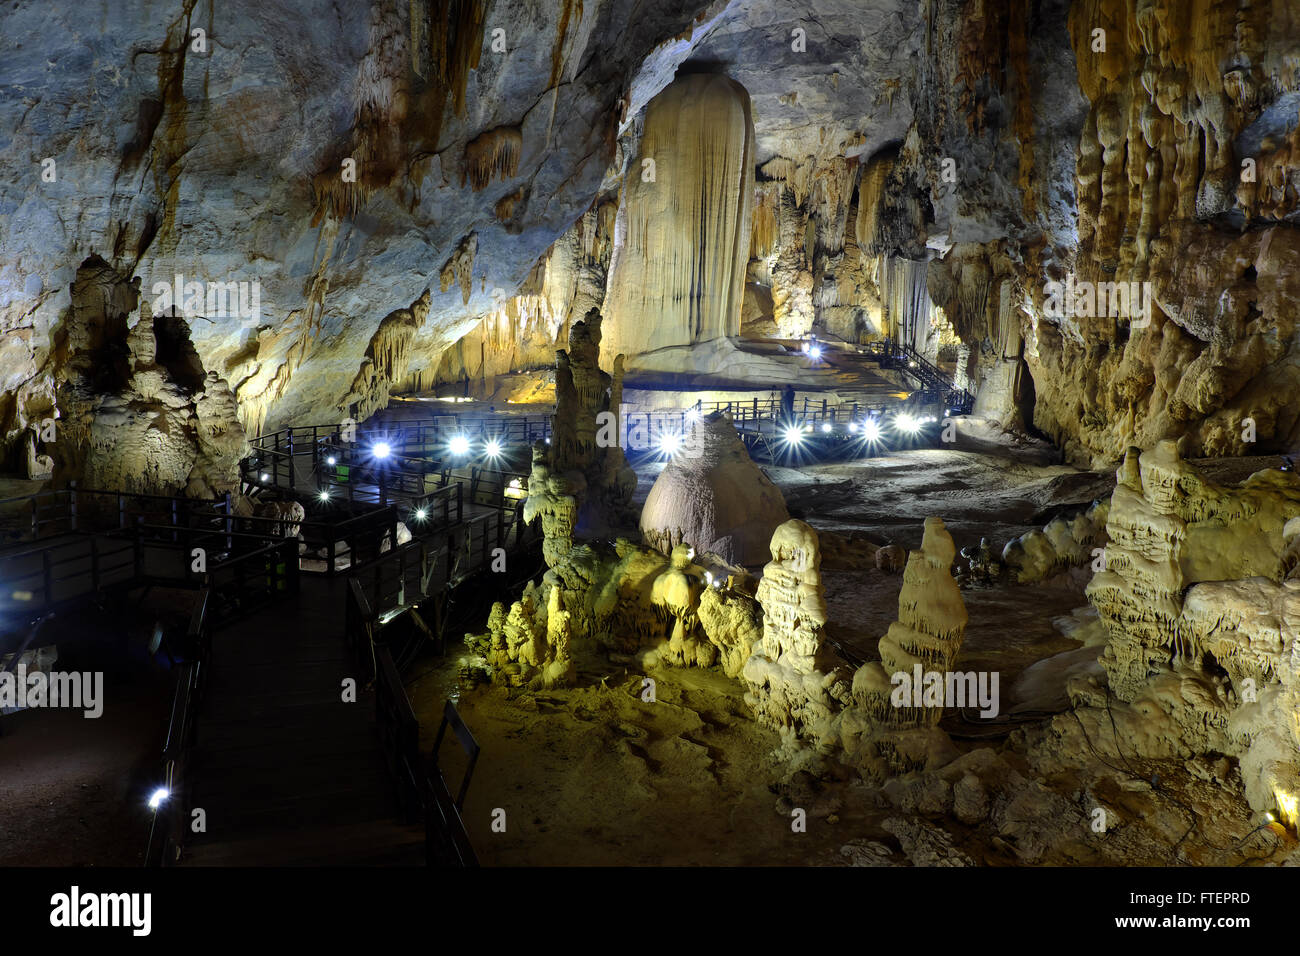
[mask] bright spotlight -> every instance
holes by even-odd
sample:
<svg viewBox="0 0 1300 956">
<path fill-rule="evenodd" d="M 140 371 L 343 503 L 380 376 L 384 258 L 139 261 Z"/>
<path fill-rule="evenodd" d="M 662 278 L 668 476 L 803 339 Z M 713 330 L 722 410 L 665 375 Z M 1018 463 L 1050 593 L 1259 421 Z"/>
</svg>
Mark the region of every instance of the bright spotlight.
<svg viewBox="0 0 1300 956">
<path fill-rule="evenodd" d="M 823 422 L 821 426 L 821 431 L 824 433 L 830 433 L 832 430 L 832 424 Z"/>
<path fill-rule="evenodd" d="M 470 449 L 470 441 L 465 435 L 457 435 L 452 437 L 449 443 L 449 449 L 453 455 L 459 456 L 467 454 Z"/>
<path fill-rule="evenodd" d="M 372 453 L 375 458 L 380 459 L 385 459 L 389 457 L 391 453 L 391 446 L 386 442 L 381 441 L 375 444 L 372 448 Z"/>
<path fill-rule="evenodd" d="M 874 419 L 867 419 L 862 423 L 861 428 L 863 438 L 870 443 L 879 440 L 881 433 L 879 425 Z"/>
<path fill-rule="evenodd" d="M 337 464 L 337 460 L 335 456 L 329 456 L 326 460 L 328 466 L 334 466 Z"/>
<path fill-rule="evenodd" d="M 488 457 L 493 458 L 500 457 L 502 449 L 499 441 L 492 439 L 485 442 L 485 452 Z"/>
<path fill-rule="evenodd" d="M 414 516 L 417 521 L 424 521 L 426 518 L 426 512 L 424 508 L 419 508 L 414 512 Z"/>
<path fill-rule="evenodd" d="M 858 431 L 859 427 L 857 422 L 850 422 L 847 427 L 849 432 L 856 434 Z"/>
<path fill-rule="evenodd" d="M 328 490 L 320 490 L 318 497 L 321 502 L 328 501 L 330 496 Z"/>
<path fill-rule="evenodd" d="M 266 483 L 271 479 L 267 473 L 261 473 L 260 478 L 261 482 Z"/>
<path fill-rule="evenodd" d="M 792 445 L 796 445 L 802 442 L 804 435 L 802 428 L 795 426 L 789 426 L 784 429 L 783 436 L 786 442 Z"/>
<path fill-rule="evenodd" d="M 170 796 L 170 791 L 166 788 L 157 788 L 150 797 L 148 803 L 149 808 L 156 811 Z"/>
<path fill-rule="evenodd" d="M 813 360 L 820 360 L 822 357 L 823 351 L 820 345 L 814 345 L 809 348 L 808 353 Z"/>
<path fill-rule="evenodd" d="M 900 413 L 895 417 L 894 422 L 895 426 L 900 430 L 912 434 L 916 433 L 921 429 L 921 424 L 916 418 L 909 414 L 905 413 Z"/>
<path fill-rule="evenodd" d="M 662 452 L 670 457 L 674 456 L 680 449 L 682 444 L 682 439 L 680 435 L 671 433 L 660 436 L 659 440 L 659 447 Z"/>
</svg>

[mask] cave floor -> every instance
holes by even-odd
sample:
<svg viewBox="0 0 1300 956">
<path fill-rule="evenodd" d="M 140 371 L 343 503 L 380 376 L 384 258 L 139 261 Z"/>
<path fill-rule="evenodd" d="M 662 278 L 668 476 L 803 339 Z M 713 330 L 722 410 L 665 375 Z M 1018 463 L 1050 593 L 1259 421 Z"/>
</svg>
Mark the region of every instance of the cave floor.
<svg viewBox="0 0 1300 956">
<path fill-rule="evenodd" d="M 482 747 L 464 812 L 473 845 L 485 865 L 739 865 L 1124 864 L 1245 864 L 1291 852 L 1277 837 L 1251 835 L 1250 814 L 1238 786 L 1227 786 L 1190 760 L 1127 762 L 1110 741 L 1082 739 L 1067 716 L 1032 715 L 988 738 L 966 732 L 959 715 L 948 714 L 943 723 L 960 751 L 991 747 L 1033 782 L 992 826 L 968 827 L 947 816 L 923 813 L 810 751 L 784 747 L 779 734 L 755 723 L 743 698 L 744 686 L 715 670 L 642 668 L 635 658 L 611 658 L 596 651 L 578 659 L 577 687 L 535 692 L 483 685 L 462 692 L 456 681 L 460 658 L 454 648 L 445 658 L 424 660 L 410 686 L 426 747 L 433 746 L 443 700 L 452 698 Z M 1054 464 L 1043 446 L 998 447 L 975 440 L 959 450 L 920 450 L 861 462 L 770 471 L 793 511 L 820 528 L 916 547 L 926 515 L 942 515 L 961 548 L 987 535 L 997 546 L 1063 512 L 1071 512 L 1110 492 L 1114 477 Z M 1087 617 L 1084 572 L 1071 572 L 1041 584 L 963 590 L 970 618 L 958 668 L 1000 671 L 1004 697 L 1029 664 L 1082 646 L 1066 634 Z M 831 567 L 824 570 L 831 634 L 864 658 L 876 658 L 875 643 L 895 618 L 902 578 L 871 569 Z M 1107 839 L 1077 824 L 1099 800 L 1125 820 Z M 465 761 L 453 742 L 444 742 L 441 758 L 454 793 Z M 790 811 L 795 805 L 808 810 L 807 832 L 793 832 Z M 655 679 L 655 702 L 641 700 L 644 675 Z M 654 476 L 642 473 L 642 495 Z"/>
</svg>

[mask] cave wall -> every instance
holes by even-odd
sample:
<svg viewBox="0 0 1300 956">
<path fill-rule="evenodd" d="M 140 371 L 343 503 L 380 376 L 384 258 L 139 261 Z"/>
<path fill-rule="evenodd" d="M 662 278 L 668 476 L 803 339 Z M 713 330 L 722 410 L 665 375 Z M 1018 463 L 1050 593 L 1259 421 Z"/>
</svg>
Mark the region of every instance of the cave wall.
<svg viewBox="0 0 1300 956">
<path fill-rule="evenodd" d="M 1147 449 L 1164 438 L 1183 438 L 1187 455 L 1226 455 L 1290 449 L 1297 439 L 1297 414 L 1287 408 L 1294 378 L 1295 172 L 1288 166 L 1297 133 L 1296 58 L 1300 13 L 1287 4 L 1095 0 L 989 3 L 980 0 L 937 0 L 927 5 L 928 54 L 921 74 L 916 123 L 934 220 L 927 223 L 931 294 L 972 352 L 969 373 L 979 392 L 977 411 L 1013 425 L 1034 425 L 1062 446 L 1071 461 L 1111 466 L 1131 443 Z M 1078 297 L 1074 310 L 1053 309 L 1051 283 L 1074 283 L 1099 297 Z M 1132 304 L 1100 301 L 1104 282 L 1134 290 Z"/>
<path fill-rule="evenodd" d="M 341 5 L 325 2 L 95 0 L 78 4 L 6 4 L 0 11 L 0 361 L 0 434 L 14 448 L 47 402 L 52 336 L 68 319 L 74 270 L 92 252 L 123 274 L 140 277 L 146 298 L 156 282 L 257 282 L 259 315 L 186 314 L 202 364 L 230 382 L 250 433 L 281 423 L 339 417 L 358 396 L 375 403 L 515 293 L 545 251 L 592 205 L 614 156 L 626 80 L 662 45 L 727 5 L 706 0 L 667 0 L 647 8 L 628 0 L 553 3 L 534 0 L 385 0 Z M 428 290 L 428 312 L 404 349 L 407 366 L 379 367 L 370 348 L 381 322 L 418 302 Z M 345 160 L 354 160 L 355 181 L 345 178 Z"/>
<path fill-rule="evenodd" d="M 1070 8 L 1070 26 L 1080 85 L 1091 104 L 1078 151 L 1079 230 L 1075 270 L 1081 280 L 1150 283 L 1154 306 L 1147 327 L 1100 319 L 1068 321 L 1041 340 L 1035 362 L 1041 427 L 1096 458 L 1116 454 L 1131 411 L 1135 445 L 1151 447 L 1161 438 L 1185 436 L 1184 454 L 1247 454 L 1292 446 L 1297 436 L 1297 414 L 1290 399 L 1296 374 L 1294 315 L 1297 291 L 1297 188 L 1294 161 L 1300 97 L 1300 11 L 1292 4 L 1255 0 L 1249 3 L 1171 2 L 1116 3 L 1081 0 Z M 1082 366 L 1087 372 L 1083 389 L 1069 386 L 1065 370 Z M 1243 419 L 1254 419 L 1256 442 L 1243 441 Z M 1105 52 L 1094 51 L 1093 30 L 1105 30 Z"/>
<path fill-rule="evenodd" d="M 726 319 L 692 317 L 668 273 L 653 282 L 655 323 L 628 321 L 635 336 L 683 313 L 692 337 L 750 329 L 791 336 L 818 329 L 860 342 L 889 332 L 903 310 L 921 308 L 961 341 L 958 372 L 978 393 L 980 414 L 1047 433 L 1078 463 L 1111 463 L 1128 447 L 1183 436 L 1187 455 L 1291 449 L 1300 425 L 1293 410 L 1298 188 L 1293 167 L 1300 108 L 1300 12 L 1284 0 L 865 0 L 814 0 L 807 11 L 771 0 L 673 0 L 647 8 L 628 0 L 546 3 L 535 0 L 374 0 L 340 9 L 323 2 L 101 1 L 70 7 L 11 4 L 0 13 L 0 438 L 12 466 L 53 404 L 51 345 L 69 319 L 74 271 L 92 253 L 151 293 L 156 282 L 249 283 L 259 290 L 254 316 L 186 307 L 184 317 L 203 365 L 230 383 L 246 430 L 382 407 L 391 395 L 466 382 L 485 395 L 503 372 L 547 364 L 577 315 L 638 285 L 606 281 L 619 256 L 616 218 L 634 216 L 651 103 L 681 75 L 724 74 L 747 94 L 753 141 L 728 131 L 723 154 L 751 152 L 750 168 L 726 173 L 752 195 L 732 213 L 724 282 L 714 282 Z M 1051 315 L 1048 282 L 1150 284 L 1150 315 Z M 655 341 L 623 340 L 618 308 L 607 309 L 606 349 L 635 352 Z M 685 131 L 720 136 L 728 124 L 696 118 Z M 641 278 L 674 266 L 656 253 L 640 266 Z M 910 275 L 925 263 L 927 304 Z"/>
</svg>

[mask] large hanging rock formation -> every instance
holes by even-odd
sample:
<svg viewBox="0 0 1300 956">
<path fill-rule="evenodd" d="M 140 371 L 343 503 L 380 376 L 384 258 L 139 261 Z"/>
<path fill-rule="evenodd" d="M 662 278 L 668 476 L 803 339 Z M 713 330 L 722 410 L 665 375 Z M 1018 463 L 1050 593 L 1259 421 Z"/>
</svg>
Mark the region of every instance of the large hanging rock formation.
<svg viewBox="0 0 1300 956">
<path fill-rule="evenodd" d="M 635 366 L 636 356 L 662 348 L 689 345 L 738 334 L 750 238 L 754 168 L 754 131 L 746 89 L 724 75 L 692 74 L 679 78 L 649 103 L 638 154 L 630 164 L 615 229 L 615 245 L 604 312 L 610 317 L 603 351 L 607 357 L 623 352 Z"/>
</svg>

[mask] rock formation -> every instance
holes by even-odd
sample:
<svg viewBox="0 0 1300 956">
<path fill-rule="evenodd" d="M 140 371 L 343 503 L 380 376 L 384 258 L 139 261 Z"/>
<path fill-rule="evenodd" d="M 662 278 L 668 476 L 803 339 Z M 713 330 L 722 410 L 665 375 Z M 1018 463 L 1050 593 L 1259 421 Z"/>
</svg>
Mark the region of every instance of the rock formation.
<svg viewBox="0 0 1300 956">
<path fill-rule="evenodd" d="M 139 301 L 139 280 L 129 281 L 97 256 L 83 262 L 72 288 L 72 307 L 55 360 L 53 376 L 59 412 L 52 441 L 44 445 L 53 462 L 55 483 L 77 481 L 90 488 L 211 497 L 238 489 L 238 463 L 247 448 L 243 430 L 234 414 L 235 401 L 227 382 L 204 368 L 190 341 L 188 324 L 180 317 L 153 314 L 149 303 Z"/>
<path fill-rule="evenodd" d="M 966 608 L 951 569 L 957 550 L 941 518 L 926 518 L 926 531 L 919 549 L 908 556 L 898 600 L 898 618 L 880 640 L 880 661 L 863 664 L 853 676 L 853 696 L 872 718 L 890 728 L 931 730 L 943 716 L 944 697 L 932 701 L 930 675 L 938 675 L 941 689 L 953 667 L 966 629 Z M 925 693 L 898 694 L 898 675 L 905 675 L 913 691 L 917 673 L 926 678 Z"/>
<path fill-rule="evenodd" d="M 835 706 L 831 690 L 835 681 L 844 679 L 824 643 L 826 610 L 820 574 L 820 555 L 816 531 L 803 522 L 793 518 L 778 527 L 770 542 L 771 561 L 765 566 L 756 597 L 763 610 L 763 632 L 742 672 L 749 689 L 744 697 L 758 720 L 778 729 L 789 744 L 799 735 L 815 738 L 823 732 Z"/>
<path fill-rule="evenodd" d="M 711 553 L 731 565 L 755 565 L 767 556 L 767 547 L 777 526 L 790 518 L 780 492 L 765 474 L 752 462 L 729 417 L 715 415 L 693 424 L 680 452 L 667 465 L 653 484 L 641 512 L 640 526 L 645 542 L 668 555 L 679 544 L 690 544 L 698 554 Z"/>
<path fill-rule="evenodd" d="M 1059 516 L 1053 519 L 1040 531 L 1031 531 L 1007 543 L 1001 554 L 1001 560 L 1017 583 L 1029 583 L 1042 580 L 1068 568 L 1081 566 L 1093 561 L 1095 549 L 1106 544 L 1106 527 L 1110 505 L 1109 499 L 1095 501 L 1086 509 L 1070 518 Z"/>
<path fill-rule="evenodd" d="M 594 309 L 572 327 L 568 351 L 557 352 L 556 409 L 549 446 L 535 447 L 525 517 L 528 522 L 538 513 L 551 523 L 552 531 L 546 533 L 549 563 L 566 552 L 575 532 L 600 533 L 632 522 L 630 502 L 636 483 L 636 474 L 628 465 L 615 427 L 618 411 L 621 366 L 616 362 L 614 378 L 599 368 L 598 360 L 601 337 L 601 314 Z"/>
<path fill-rule="evenodd" d="M 501 602 L 495 602 L 489 615 L 487 635 L 468 638 L 470 644 L 482 652 L 494 678 L 510 686 L 549 688 L 571 682 L 575 673 L 570 653 L 571 626 L 569 613 L 562 608 L 559 589 L 552 589 L 545 604 L 539 604 L 539 593 L 531 586 L 508 608 Z"/>
<path fill-rule="evenodd" d="M 1171 439 L 1144 453 L 1131 448 L 1119 470 L 1107 527 L 1106 569 L 1093 577 L 1087 592 L 1110 636 L 1101 658 L 1106 685 L 1078 679 L 1069 686 L 1082 721 L 1096 730 L 1113 719 L 1126 745 L 1141 755 L 1191 755 L 1217 752 L 1240 755 L 1248 799 L 1258 811 L 1279 811 L 1293 822 L 1295 796 L 1300 789 L 1300 745 L 1293 716 L 1296 676 L 1293 639 L 1297 622 L 1296 583 L 1284 579 L 1288 542 L 1283 530 L 1300 512 L 1300 478 L 1289 472 L 1261 470 L 1236 487 L 1216 485 L 1183 461 Z"/>
<path fill-rule="evenodd" d="M 699 604 L 707 585 L 701 569 L 691 563 L 695 553 L 689 544 L 678 544 L 671 552 L 668 568 L 655 578 L 651 592 L 651 603 L 672 621 L 672 629 L 666 644 L 659 649 L 659 660 L 680 665 L 711 666 L 715 660 L 717 651 L 713 644 L 697 636 Z"/>
<path fill-rule="evenodd" d="M 751 228 L 754 158 L 754 136 L 748 92 L 726 76 L 694 73 L 677 79 L 648 104 L 638 154 L 630 165 L 615 229 L 616 238 L 604 311 L 610 317 L 603 353 L 607 360 L 622 352 L 630 358 L 664 347 L 688 345 L 738 333 Z"/>
</svg>

